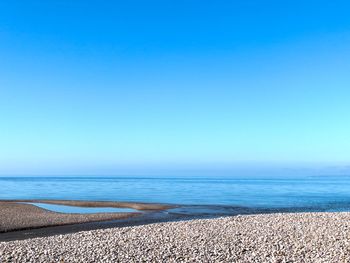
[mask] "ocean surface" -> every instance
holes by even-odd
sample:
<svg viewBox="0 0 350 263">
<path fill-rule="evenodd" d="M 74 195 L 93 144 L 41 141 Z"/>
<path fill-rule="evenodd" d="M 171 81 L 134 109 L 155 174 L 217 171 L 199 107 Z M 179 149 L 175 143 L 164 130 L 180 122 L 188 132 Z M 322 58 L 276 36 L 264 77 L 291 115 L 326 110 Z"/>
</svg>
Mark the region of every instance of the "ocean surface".
<svg viewBox="0 0 350 263">
<path fill-rule="evenodd" d="M 350 211 L 350 176 L 251 176 L 247 177 L 231 176 L 131 176 L 85 177 L 0 177 L 0 199 L 49 199 L 82 200 L 107 200 L 164 203 L 197 206 L 221 206 L 242 207 L 254 209 L 284 209 L 291 210 L 296 209 L 308 211 Z"/>
</svg>

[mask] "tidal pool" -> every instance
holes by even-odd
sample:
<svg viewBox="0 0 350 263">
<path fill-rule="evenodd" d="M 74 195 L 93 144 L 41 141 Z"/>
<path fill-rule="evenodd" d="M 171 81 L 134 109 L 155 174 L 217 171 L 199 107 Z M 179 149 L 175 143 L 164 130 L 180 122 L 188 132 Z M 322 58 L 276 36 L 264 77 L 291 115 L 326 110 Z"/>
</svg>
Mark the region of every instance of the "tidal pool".
<svg viewBox="0 0 350 263">
<path fill-rule="evenodd" d="M 130 208 L 126 208 L 106 207 L 81 207 L 77 206 L 59 205 L 54 204 L 38 203 L 24 203 L 26 204 L 30 204 L 50 211 L 62 213 L 77 213 L 81 214 L 100 213 L 118 213 L 125 212 L 123 213 L 139 212 L 138 210 Z"/>
</svg>

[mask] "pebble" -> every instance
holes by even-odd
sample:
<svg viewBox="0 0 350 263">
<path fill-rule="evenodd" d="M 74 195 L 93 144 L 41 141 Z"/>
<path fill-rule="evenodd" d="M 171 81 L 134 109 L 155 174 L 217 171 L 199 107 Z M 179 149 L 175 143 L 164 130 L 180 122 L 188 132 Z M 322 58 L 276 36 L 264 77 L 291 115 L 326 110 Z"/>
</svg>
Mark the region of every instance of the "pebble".
<svg viewBox="0 0 350 263">
<path fill-rule="evenodd" d="M 129 262 L 275 262 L 314 262 L 318 263 L 329 262 L 350 262 L 350 213 L 293 213 L 289 214 L 272 214 L 229 217 L 224 218 L 161 223 L 131 227 L 105 229 L 81 232 L 70 234 L 0 243 L 0 262 Z"/>
</svg>

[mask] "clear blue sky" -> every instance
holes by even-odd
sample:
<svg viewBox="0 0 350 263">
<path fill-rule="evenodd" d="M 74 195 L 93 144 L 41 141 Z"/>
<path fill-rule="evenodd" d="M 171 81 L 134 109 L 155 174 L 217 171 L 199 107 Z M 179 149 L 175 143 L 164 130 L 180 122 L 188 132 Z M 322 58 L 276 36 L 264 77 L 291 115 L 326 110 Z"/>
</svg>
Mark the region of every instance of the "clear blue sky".
<svg viewBox="0 0 350 263">
<path fill-rule="evenodd" d="M 350 162 L 350 5 L 348 1 L 246 1 L 209 1 L 201 0 L 153 1 L 94 1 L 84 0 L 30 1 L 2 0 L 0 4 L 0 174 L 33 173 L 116 173 L 137 167 L 142 170 L 151 167 L 223 166 L 261 164 L 283 165 L 312 164 L 343 165 Z"/>
</svg>

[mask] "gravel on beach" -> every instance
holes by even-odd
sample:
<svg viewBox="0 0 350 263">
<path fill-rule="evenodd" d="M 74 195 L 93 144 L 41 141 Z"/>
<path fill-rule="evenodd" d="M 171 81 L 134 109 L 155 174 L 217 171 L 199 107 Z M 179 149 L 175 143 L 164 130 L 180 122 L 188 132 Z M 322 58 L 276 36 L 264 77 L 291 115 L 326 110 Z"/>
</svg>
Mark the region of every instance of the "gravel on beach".
<svg viewBox="0 0 350 263">
<path fill-rule="evenodd" d="M 350 213 L 293 213 L 289 214 L 274 214 L 239 216 L 214 219 L 197 220 L 154 224 L 132 227 L 105 229 L 81 232 L 70 234 L 0 243 L 0 262 L 350 262 Z"/>
</svg>

